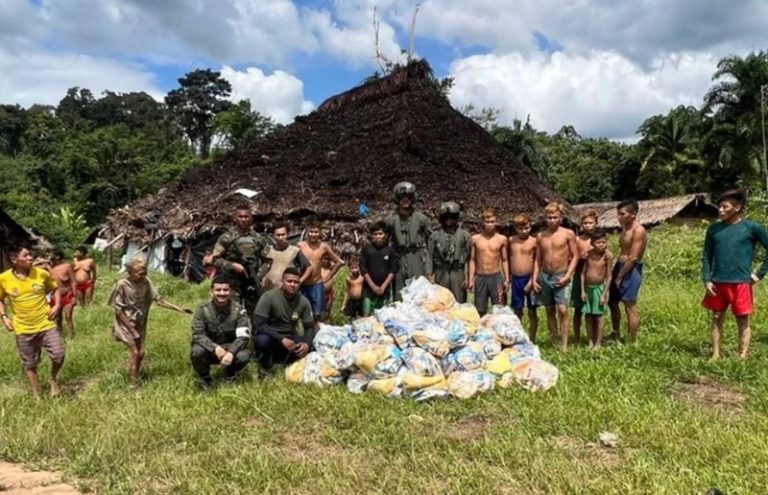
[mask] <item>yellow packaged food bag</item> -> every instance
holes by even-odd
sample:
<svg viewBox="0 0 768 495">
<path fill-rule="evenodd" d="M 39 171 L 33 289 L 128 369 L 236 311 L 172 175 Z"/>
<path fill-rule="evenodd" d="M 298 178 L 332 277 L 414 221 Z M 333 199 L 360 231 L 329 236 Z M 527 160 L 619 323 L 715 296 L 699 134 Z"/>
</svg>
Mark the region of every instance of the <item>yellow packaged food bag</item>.
<svg viewBox="0 0 768 495">
<path fill-rule="evenodd" d="M 367 374 L 373 373 L 374 370 L 378 364 L 390 357 L 391 346 L 372 344 L 363 344 L 358 347 L 354 354 L 354 364 L 363 372 Z"/>
<path fill-rule="evenodd" d="M 292 383 L 299 383 L 299 384 L 303 382 L 303 375 L 306 368 L 307 362 L 307 356 L 295 362 L 288 366 L 285 370 L 286 379 Z"/>
<path fill-rule="evenodd" d="M 442 374 L 434 376 L 422 376 L 409 371 L 403 375 L 402 382 L 403 387 L 406 391 L 410 391 L 432 387 L 439 386 L 447 387 L 447 383 L 445 378 Z"/>
<path fill-rule="evenodd" d="M 485 369 L 493 374 L 500 376 L 512 371 L 513 367 L 512 361 L 521 356 L 520 352 L 513 348 L 505 348 L 491 360 L 486 363 Z"/>
<path fill-rule="evenodd" d="M 477 331 L 480 321 L 480 316 L 474 305 L 470 303 L 464 303 L 462 304 L 457 304 L 446 314 L 452 319 L 456 319 L 460 321 L 464 324 L 465 330 L 468 334 L 473 334 Z"/>
</svg>

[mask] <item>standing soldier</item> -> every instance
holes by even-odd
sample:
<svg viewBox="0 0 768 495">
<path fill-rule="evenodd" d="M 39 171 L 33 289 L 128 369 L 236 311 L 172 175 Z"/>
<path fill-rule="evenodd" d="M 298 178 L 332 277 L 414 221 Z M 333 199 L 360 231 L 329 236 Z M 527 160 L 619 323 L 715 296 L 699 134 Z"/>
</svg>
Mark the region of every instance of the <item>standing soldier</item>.
<svg viewBox="0 0 768 495">
<path fill-rule="evenodd" d="M 466 274 L 469 258 L 471 239 L 470 234 L 458 225 L 460 214 L 460 208 L 457 203 L 450 201 L 442 204 L 439 209 L 439 220 L 441 228 L 430 235 L 427 247 L 426 271 L 430 281 L 449 289 L 459 303 L 465 303 L 467 299 L 467 281 Z"/>
<path fill-rule="evenodd" d="M 235 227 L 220 236 L 211 255 L 214 265 L 220 273 L 230 280 L 232 288 L 239 296 L 240 301 L 250 315 L 253 310 L 261 294 L 261 280 L 270 262 L 268 256 L 269 246 L 266 240 L 252 228 L 253 219 L 249 205 L 241 204 L 236 207 L 234 214 Z"/>
<path fill-rule="evenodd" d="M 405 285 L 406 280 L 426 275 L 425 264 L 425 250 L 431 231 L 428 218 L 422 213 L 416 210 L 414 206 L 416 198 L 416 188 L 411 182 L 400 182 L 393 188 L 394 198 L 397 205 L 396 211 L 391 214 L 385 219 L 392 245 L 400 258 L 399 270 L 395 277 L 394 290 L 395 300 L 401 300 L 400 291 Z"/>
</svg>

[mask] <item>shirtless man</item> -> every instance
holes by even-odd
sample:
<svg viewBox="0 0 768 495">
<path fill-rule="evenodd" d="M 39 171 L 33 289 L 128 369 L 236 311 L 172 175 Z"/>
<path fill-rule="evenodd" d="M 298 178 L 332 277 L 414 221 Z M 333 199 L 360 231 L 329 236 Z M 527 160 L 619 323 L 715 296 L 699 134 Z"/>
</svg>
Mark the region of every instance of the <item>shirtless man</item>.
<svg viewBox="0 0 768 495">
<path fill-rule="evenodd" d="M 613 270 L 613 280 L 611 284 L 609 302 L 613 332 L 612 338 L 620 339 L 621 313 L 619 307 L 620 301 L 624 304 L 628 325 L 628 342 L 633 343 L 636 339 L 640 324 L 639 312 L 636 305 L 641 284 L 643 267 L 642 260 L 647 244 L 647 231 L 636 219 L 639 207 L 637 201 L 633 199 L 627 199 L 619 203 L 617 207 L 618 220 L 622 227 L 619 240 L 620 253 Z"/>
<path fill-rule="evenodd" d="M 50 272 L 58 286 L 58 291 L 61 298 L 60 303 L 62 309 L 57 317 L 57 323 L 60 330 L 63 330 L 62 321 L 62 315 L 66 324 L 68 337 L 74 337 L 75 331 L 73 320 L 73 309 L 76 304 L 75 298 L 76 290 L 75 274 L 72 265 L 65 260 L 65 256 L 63 251 L 57 247 L 52 250 L 51 260 L 53 265 Z"/>
<path fill-rule="evenodd" d="M 583 304 L 582 298 L 581 275 L 586 257 L 592 248 L 591 237 L 598 224 L 598 217 L 597 212 L 593 209 L 587 209 L 582 212 L 580 216 L 580 222 L 581 226 L 579 234 L 576 238 L 578 249 L 578 256 L 579 260 L 574 273 L 571 290 L 571 305 L 574 309 L 573 319 L 574 341 L 577 346 L 580 341 L 583 316 L 582 308 Z"/>
<path fill-rule="evenodd" d="M 530 235 L 532 229 L 530 216 L 522 214 L 514 218 L 516 235 L 509 238 L 509 260 L 511 285 L 511 306 L 516 314 L 522 321 L 524 308 L 528 306 L 529 334 L 531 341 L 535 343 L 538 325 L 538 318 L 536 310 L 536 299 L 533 289 L 532 281 L 537 247 L 537 238 Z"/>
<path fill-rule="evenodd" d="M 564 213 L 562 205 L 556 202 L 552 202 L 545 207 L 546 224 L 546 230 L 537 236 L 538 246 L 533 281 L 534 290 L 538 295 L 538 303 L 546 307 L 548 327 L 550 334 L 550 341 L 554 346 L 557 342 L 557 329 L 559 316 L 560 342 L 562 352 L 567 352 L 569 327 L 568 314 L 568 305 L 570 297 L 570 285 L 578 260 L 578 249 L 574 232 L 561 226 Z"/>
<path fill-rule="evenodd" d="M 76 293 L 77 299 L 80 304 L 87 304 L 92 302 L 97 276 L 97 270 L 95 261 L 87 256 L 88 250 L 86 246 L 80 245 L 75 250 L 74 272 L 76 285 Z"/>
<path fill-rule="evenodd" d="M 313 222 L 307 227 L 307 240 L 301 242 L 297 245 L 306 258 L 310 261 L 311 269 L 309 276 L 305 278 L 301 286 L 301 293 L 309 300 L 316 320 L 320 320 L 325 313 L 325 283 L 334 277 L 344 263 L 328 244 L 321 240 L 321 226 L 319 222 Z M 325 255 L 330 256 L 333 266 L 324 278 L 322 272 L 322 260 Z"/>
<path fill-rule="evenodd" d="M 494 304 L 503 304 L 508 285 L 509 273 L 507 237 L 496 232 L 496 212 L 490 208 L 483 211 L 483 231 L 472 236 L 470 246 L 470 252 L 469 273 L 467 289 L 475 292 L 475 305 L 481 316 L 487 313 L 489 300 Z"/>
</svg>

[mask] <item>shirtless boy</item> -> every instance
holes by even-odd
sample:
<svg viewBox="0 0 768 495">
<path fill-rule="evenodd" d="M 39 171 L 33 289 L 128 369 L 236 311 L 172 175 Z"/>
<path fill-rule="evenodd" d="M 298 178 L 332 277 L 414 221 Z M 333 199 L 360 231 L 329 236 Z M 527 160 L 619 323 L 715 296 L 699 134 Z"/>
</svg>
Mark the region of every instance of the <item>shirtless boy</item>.
<svg viewBox="0 0 768 495">
<path fill-rule="evenodd" d="M 582 212 L 580 216 L 580 233 L 576 238 L 579 260 L 574 273 L 571 291 L 571 305 L 574 309 L 573 319 L 574 341 L 577 346 L 581 338 L 581 326 L 583 317 L 582 306 L 582 296 L 581 275 L 583 268 L 584 260 L 589 252 L 592 248 L 591 235 L 596 228 L 598 223 L 598 219 L 597 212 L 592 209 L 587 209 Z"/>
<path fill-rule="evenodd" d="M 620 339 L 621 316 L 619 304 L 623 302 L 628 322 L 628 340 L 631 344 L 636 340 L 640 324 L 639 312 L 636 305 L 641 284 L 643 267 L 642 260 L 647 244 L 647 231 L 636 219 L 638 211 L 638 202 L 632 198 L 619 202 L 617 209 L 618 220 L 622 228 L 619 239 L 620 247 L 620 254 L 613 271 L 609 302 L 614 338 Z"/>
<path fill-rule="evenodd" d="M 82 245 L 75 248 L 74 274 L 75 276 L 77 301 L 81 304 L 92 303 L 97 275 L 97 270 L 95 261 L 87 256 L 88 252 L 87 247 Z"/>
<path fill-rule="evenodd" d="M 537 239 L 530 235 L 532 226 L 530 216 L 524 215 L 517 215 L 514 219 L 516 234 L 509 238 L 509 249 L 511 288 L 511 306 L 518 317 L 522 320 L 525 305 L 528 307 L 529 329 L 530 340 L 535 343 L 538 325 L 538 318 L 536 310 L 536 297 L 533 291 L 532 279 L 537 248 Z"/>
<path fill-rule="evenodd" d="M 346 286 L 342 308 L 342 312 L 352 320 L 359 317 L 363 316 L 363 294 L 364 278 L 361 273 L 360 260 L 355 258 L 349 261 L 349 275 L 346 280 Z"/>
<path fill-rule="evenodd" d="M 321 240 L 321 226 L 319 222 L 313 222 L 307 227 L 307 240 L 300 242 L 298 246 L 311 265 L 311 272 L 301 285 L 301 293 L 309 300 L 316 320 L 322 319 L 325 313 L 325 284 L 328 280 L 332 279 L 344 263 L 328 244 Z M 322 272 L 322 260 L 325 255 L 330 257 L 333 265 L 325 278 Z"/>
<path fill-rule="evenodd" d="M 75 275 L 72 265 L 66 261 L 64 253 L 60 248 L 56 247 L 52 251 L 51 261 L 52 265 L 50 272 L 58 286 L 58 291 L 61 297 L 60 302 L 62 308 L 57 317 L 57 323 L 60 330 L 63 330 L 62 321 L 62 317 L 66 324 L 68 337 L 73 337 L 75 333 L 73 318 L 73 310 L 76 303 L 75 299 L 76 289 Z"/>
<path fill-rule="evenodd" d="M 568 314 L 568 305 L 570 297 L 570 285 L 578 260 L 578 249 L 574 232 L 561 226 L 564 213 L 563 206 L 555 201 L 545 207 L 546 230 L 537 235 L 538 247 L 533 279 L 534 289 L 538 295 L 538 301 L 540 305 L 546 306 L 548 327 L 552 344 L 557 345 L 557 329 L 559 316 L 560 342 L 562 352 L 567 351 L 569 327 Z"/>
<path fill-rule="evenodd" d="M 487 313 L 490 300 L 494 304 L 503 304 L 508 285 L 509 273 L 507 237 L 496 232 L 496 214 L 494 210 L 489 208 L 482 213 L 483 227 L 482 232 L 471 236 L 469 274 L 467 288 L 475 293 L 475 305 L 481 316 Z"/>
<path fill-rule="evenodd" d="M 606 233 L 603 229 L 595 228 L 591 234 L 591 248 L 582 259 L 582 271 L 579 277 L 580 289 L 582 301 L 582 311 L 586 318 L 587 331 L 590 349 L 600 349 L 603 336 L 605 306 L 608 300 L 611 277 L 612 254 L 607 249 Z"/>
</svg>

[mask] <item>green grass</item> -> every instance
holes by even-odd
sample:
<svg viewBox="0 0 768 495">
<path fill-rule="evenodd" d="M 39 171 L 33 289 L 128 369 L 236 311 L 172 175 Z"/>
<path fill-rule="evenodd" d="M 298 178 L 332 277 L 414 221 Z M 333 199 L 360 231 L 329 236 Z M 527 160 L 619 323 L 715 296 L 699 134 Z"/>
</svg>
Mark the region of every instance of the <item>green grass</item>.
<svg viewBox="0 0 768 495">
<path fill-rule="evenodd" d="M 145 386 L 138 392 L 127 391 L 126 350 L 110 338 L 111 312 L 103 305 L 116 274 L 104 274 L 94 307 L 76 309 L 77 337 L 68 342 L 68 356 L 62 376 L 68 395 L 38 404 L 29 399 L 11 334 L 0 337 L 0 459 L 63 471 L 68 479 L 98 493 L 378 493 L 547 493 L 644 494 L 704 493 L 712 486 L 731 494 L 764 493 L 768 482 L 768 339 L 765 334 L 766 285 L 759 286 L 755 298 L 761 310 L 753 320 L 753 356 L 745 363 L 729 357 L 718 363 L 708 363 L 708 316 L 700 307 L 702 292 L 697 266 L 703 228 L 662 228 L 652 231 L 646 266 L 648 277 L 641 294 L 642 328 L 638 346 L 613 345 L 596 354 L 579 347 L 565 356 L 542 343 L 542 351 L 561 371 L 560 382 L 548 393 L 534 394 L 518 389 L 499 390 L 473 400 L 422 404 L 370 395 L 352 396 L 342 387 L 324 389 L 289 384 L 281 377 L 259 382 L 249 379 L 204 395 L 197 392 L 189 362 L 189 318 L 154 307 L 150 319 Z M 744 407 L 715 407 L 674 398 L 676 386 L 704 375 L 746 396 Z M 207 289 L 167 277 L 153 276 L 161 293 L 171 301 L 191 306 L 207 298 Z M 595 446 L 601 430 L 617 433 L 620 446 L 611 450 Z M 734 322 L 728 320 L 726 350 L 732 356 L 736 343 Z"/>
</svg>

